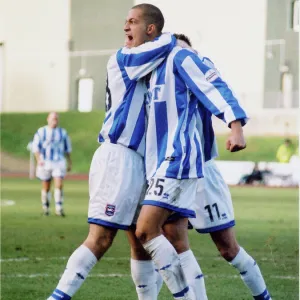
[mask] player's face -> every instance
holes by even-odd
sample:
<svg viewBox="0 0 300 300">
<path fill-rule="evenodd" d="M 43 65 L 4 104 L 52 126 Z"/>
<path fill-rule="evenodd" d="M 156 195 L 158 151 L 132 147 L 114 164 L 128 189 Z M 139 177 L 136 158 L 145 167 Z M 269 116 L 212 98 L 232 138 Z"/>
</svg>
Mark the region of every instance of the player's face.
<svg viewBox="0 0 300 300">
<path fill-rule="evenodd" d="M 57 127 L 59 121 L 58 116 L 58 114 L 56 113 L 50 113 L 47 119 L 48 125 L 49 127 L 53 128 Z"/>
<path fill-rule="evenodd" d="M 142 44 L 147 41 L 149 41 L 149 37 L 147 34 L 146 29 L 147 31 L 147 26 L 144 19 L 143 18 L 143 13 L 141 9 L 131 9 L 129 12 L 125 22 L 124 28 L 125 34 L 125 46 L 129 48 L 136 47 Z"/>
</svg>

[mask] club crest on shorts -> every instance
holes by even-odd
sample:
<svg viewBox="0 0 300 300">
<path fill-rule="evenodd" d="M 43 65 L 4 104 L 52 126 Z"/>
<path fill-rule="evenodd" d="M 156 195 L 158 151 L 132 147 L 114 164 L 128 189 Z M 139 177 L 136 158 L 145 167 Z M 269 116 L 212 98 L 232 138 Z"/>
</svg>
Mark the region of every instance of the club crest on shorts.
<svg viewBox="0 0 300 300">
<path fill-rule="evenodd" d="M 108 216 L 113 216 L 115 212 L 116 207 L 115 205 L 107 204 L 106 207 L 105 214 Z"/>
</svg>

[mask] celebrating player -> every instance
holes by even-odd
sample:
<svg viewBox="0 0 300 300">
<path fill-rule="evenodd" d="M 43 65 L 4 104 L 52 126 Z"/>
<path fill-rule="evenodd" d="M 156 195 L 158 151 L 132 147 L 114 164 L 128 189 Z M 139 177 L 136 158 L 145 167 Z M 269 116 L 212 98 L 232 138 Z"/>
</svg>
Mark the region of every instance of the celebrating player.
<svg viewBox="0 0 300 300">
<path fill-rule="evenodd" d="M 145 177 L 143 156 L 145 149 L 145 136 L 146 120 L 144 104 L 144 95 L 146 88 L 143 81 L 137 81 L 158 66 L 174 47 L 176 39 L 169 34 L 161 34 L 163 23 L 163 18 L 161 13 L 156 7 L 149 5 L 145 11 L 138 6 L 132 8 L 129 12 L 124 28 L 126 36 L 125 46 L 109 59 L 107 70 L 107 90 L 106 107 L 107 111 L 104 123 L 99 135 L 99 141 L 103 143 L 101 147 L 96 150 L 91 165 L 89 179 L 89 187 L 90 197 L 88 219 L 90 226 L 88 237 L 83 243 L 70 257 L 65 271 L 57 287 L 49 299 L 70 299 L 79 288 L 92 268 L 110 247 L 118 229 L 127 229 L 131 223 L 145 182 Z M 175 273 L 178 277 L 184 277 L 179 265 Z M 171 292 L 176 295 L 176 291 L 181 291 L 177 285 Z M 187 285 L 184 279 L 182 284 Z"/>
</svg>

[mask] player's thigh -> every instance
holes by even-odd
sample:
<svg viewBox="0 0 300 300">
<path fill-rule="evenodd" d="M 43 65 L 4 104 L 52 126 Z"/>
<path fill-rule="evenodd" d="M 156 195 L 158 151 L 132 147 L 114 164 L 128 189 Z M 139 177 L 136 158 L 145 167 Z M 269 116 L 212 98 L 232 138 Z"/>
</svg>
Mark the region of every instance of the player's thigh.
<svg viewBox="0 0 300 300">
<path fill-rule="evenodd" d="M 66 174 L 66 164 L 65 160 L 60 160 L 62 161 L 54 162 L 52 163 L 51 172 L 52 170 L 51 176 L 52 174 L 52 178 L 54 178 L 55 187 L 58 188 L 62 188 L 62 186 L 63 180 Z"/>
<path fill-rule="evenodd" d="M 51 170 L 44 165 L 42 166 L 38 165 L 36 169 L 36 177 L 42 181 L 44 182 L 51 181 L 52 176 L 51 171 Z"/>
<path fill-rule="evenodd" d="M 232 201 L 229 189 L 214 162 L 207 164 L 206 162 L 204 169 L 204 178 L 198 180 L 198 185 L 196 199 L 193 207 L 196 213 L 196 219 L 190 219 L 190 222 L 197 231 L 201 233 L 208 233 L 232 227 L 235 223 Z"/>
<path fill-rule="evenodd" d="M 131 225 L 145 182 L 145 177 L 143 160 L 141 156 L 135 152 L 129 149 L 119 145 L 105 143 L 97 149 L 93 157 L 90 169 L 89 178 L 89 192 L 90 196 L 89 205 L 88 222 L 112 227 L 115 226 L 120 229 L 126 229 Z"/>
<path fill-rule="evenodd" d="M 150 205 L 143 205 L 140 212 L 137 222 L 137 226 L 136 233 L 139 237 L 140 236 L 144 234 L 151 235 L 155 235 L 161 233 L 162 227 L 165 222 L 168 218 L 171 215 L 172 211 L 168 209 L 162 207 Z"/>
</svg>

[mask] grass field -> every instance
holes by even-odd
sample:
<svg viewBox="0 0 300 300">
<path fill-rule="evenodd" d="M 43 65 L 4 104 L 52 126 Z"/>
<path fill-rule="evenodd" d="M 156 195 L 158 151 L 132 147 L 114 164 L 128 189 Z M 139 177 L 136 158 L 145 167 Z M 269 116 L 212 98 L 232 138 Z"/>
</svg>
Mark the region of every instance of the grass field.
<svg viewBox="0 0 300 300">
<path fill-rule="evenodd" d="M 60 125 L 67 129 L 72 141 L 73 147 L 73 172 L 88 172 L 93 153 L 98 146 L 97 140 L 97 136 L 103 121 L 104 111 L 94 111 L 90 113 L 81 113 L 73 111 L 60 114 Z M 1 114 L 1 150 L 5 151 L 17 157 L 28 159 L 29 155 L 26 149 L 27 144 L 32 138 L 38 127 L 45 125 L 47 113 L 39 113 L 37 114 Z M 218 136 L 219 152 L 221 160 L 237 160 L 260 161 L 276 161 L 276 152 L 279 146 L 283 142 L 283 137 L 270 136 L 270 137 L 259 136 L 255 137 L 247 137 L 247 148 L 243 151 L 238 152 L 233 154 L 225 150 L 225 146 L 226 136 Z M 298 144 L 296 137 L 292 138 L 294 144 Z"/>
<path fill-rule="evenodd" d="M 63 219 L 52 215 L 48 217 L 41 216 L 39 182 L 22 179 L 2 179 L 2 205 L 4 200 L 14 200 L 16 205 L 8 206 L 2 206 L 2 238 L 1 248 L 2 252 L 2 300 L 13 300 L 46 299 L 55 287 L 60 275 L 63 271 L 68 257 L 86 236 L 88 228 L 86 217 L 88 201 L 87 182 L 71 181 L 66 182 L 65 193 L 66 202 L 65 207 L 67 217 Z M 273 299 L 278 300 L 282 299 L 293 300 L 299 299 L 298 278 L 298 191 L 293 189 L 231 188 L 233 197 L 237 224 L 236 229 L 239 242 L 255 258 L 263 273 Z M 130 277 L 129 264 L 129 248 L 123 232 L 119 232 L 114 244 L 103 260 L 95 267 L 86 281 L 73 299 L 129 300 L 136 299 L 135 290 Z M 206 283 L 209 300 L 253 299 L 250 295 L 234 269 L 221 259 L 212 243 L 207 235 L 200 235 L 193 231 L 190 235 L 191 246 L 206 276 Z M 169 293 L 164 286 L 158 299 L 172 299 Z"/>
</svg>

